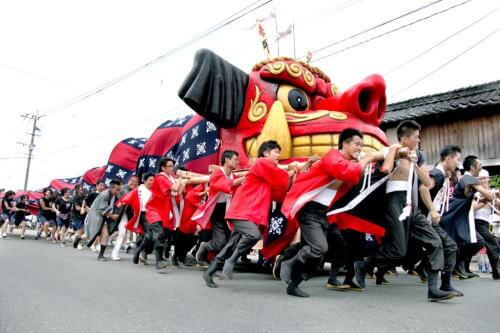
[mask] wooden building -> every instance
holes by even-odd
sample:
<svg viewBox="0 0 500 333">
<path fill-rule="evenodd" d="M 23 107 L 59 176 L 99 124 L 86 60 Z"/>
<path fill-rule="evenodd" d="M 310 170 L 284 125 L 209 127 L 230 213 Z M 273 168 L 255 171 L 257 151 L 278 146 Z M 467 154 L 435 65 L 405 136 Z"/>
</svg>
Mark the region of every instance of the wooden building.
<svg viewBox="0 0 500 333">
<path fill-rule="evenodd" d="M 384 120 L 381 126 L 386 132 L 391 142 L 397 142 L 396 127 L 400 121 L 412 119 L 417 121 L 422 126 L 421 135 L 421 149 L 425 151 L 428 164 L 432 165 L 438 162 L 440 149 L 447 144 L 456 144 L 462 147 L 462 156 L 475 155 L 481 159 L 483 165 L 493 174 L 500 174 L 500 80 L 479 85 L 459 89 L 443 93 L 416 98 L 388 105 Z"/>
</svg>

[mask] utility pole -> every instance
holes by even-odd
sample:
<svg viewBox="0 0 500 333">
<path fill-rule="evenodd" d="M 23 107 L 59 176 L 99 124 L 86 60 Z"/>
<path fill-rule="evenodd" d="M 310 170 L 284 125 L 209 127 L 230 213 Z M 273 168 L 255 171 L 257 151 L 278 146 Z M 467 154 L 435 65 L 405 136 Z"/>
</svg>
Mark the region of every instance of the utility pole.
<svg viewBox="0 0 500 333">
<path fill-rule="evenodd" d="M 23 118 L 28 119 L 33 121 L 33 127 L 31 133 L 28 133 L 31 137 L 29 145 L 25 144 L 22 145 L 28 145 L 28 152 L 27 163 L 25 179 L 24 186 L 24 191 L 26 191 L 28 187 L 28 183 L 30 168 L 31 161 L 32 157 L 32 153 L 34 149 L 35 145 L 35 136 L 39 136 L 36 133 L 41 130 L 37 127 L 37 121 L 44 115 L 39 115 L 37 111 L 35 114 L 25 114 L 20 116 Z"/>
</svg>

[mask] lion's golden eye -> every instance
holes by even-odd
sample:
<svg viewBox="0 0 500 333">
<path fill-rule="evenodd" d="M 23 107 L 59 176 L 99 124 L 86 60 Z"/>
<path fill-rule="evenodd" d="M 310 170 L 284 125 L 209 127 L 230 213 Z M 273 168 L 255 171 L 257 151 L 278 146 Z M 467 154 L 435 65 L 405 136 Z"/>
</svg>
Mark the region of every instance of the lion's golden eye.
<svg viewBox="0 0 500 333">
<path fill-rule="evenodd" d="M 308 97 L 306 93 L 300 89 L 293 86 L 287 85 L 280 85 L 278 92 L 278 100 L 282 103 L 284 108 L 286 112 L 293 112 L 304 111 L 308 110 L 309 106 L 309 101 Z"/>
</svg>

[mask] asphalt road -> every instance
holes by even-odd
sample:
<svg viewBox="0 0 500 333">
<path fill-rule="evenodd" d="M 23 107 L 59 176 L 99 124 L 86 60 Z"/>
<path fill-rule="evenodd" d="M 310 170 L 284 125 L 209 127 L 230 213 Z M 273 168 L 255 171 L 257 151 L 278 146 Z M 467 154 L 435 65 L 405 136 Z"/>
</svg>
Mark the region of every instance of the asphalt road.
<svg viewBox="0 0 500 333">
<path fill-rule="evenodd" d="M 392 285 L 379 287 L 370 279 L 364 292 L 338 292 L 324 289 L 325 277 L 317 277 L 303 284 L 303 289 L 312 295 L 307 299 L 299 299 L 288 296 L 284 293 L 285 286 L 282 282 L 273 280 L 271 275 L 252 273 L 236 273 L 233 281 L 217 281 L 220 287 L 216 289 L 207 288 L 201 278 L 201 271 L 196 268 L 168 268 L 166 274 L 157 273 L 153 266 L 133 265 L 130 255 L 121 254 L 121 262 L 100 262 L 96 260 L 96 254 L 88 250 L 77 251 L 71 247 L 64 248 L 43 240 L 36 241 L 31 238 L 21 240 L 13 235 L 0 240 L 0 332 L 236 332 L 383 332 L 392 331 L 499 332 L 500 284 L 485 276 L 465 281 L 454 281 L 455 287 L 465 292 L 465 297 L 439 303 L 431 303 L 426 300 L 426 288 L 414 277 L 404 275 L 388 277 Z"/>
</svg>

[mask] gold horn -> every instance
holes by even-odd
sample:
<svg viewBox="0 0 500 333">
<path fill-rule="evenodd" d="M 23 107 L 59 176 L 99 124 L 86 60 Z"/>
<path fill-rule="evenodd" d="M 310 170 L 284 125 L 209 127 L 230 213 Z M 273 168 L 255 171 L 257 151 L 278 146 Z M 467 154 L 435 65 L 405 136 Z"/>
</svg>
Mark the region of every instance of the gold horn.
<svg viewBox="0 0 500 333">
<path fill-rule="evenodd" d="M 258 147 L 264 142 L 270 140 L 276 140 L 281 147 L 281 159 L 289 159 L 292 155 L 292 141 L 283 105 L 280 101 L 275 101 L 272 106 L 262 130 L 259 136 L 255 139 L 251 139 L 251 143 L 247 142 L 250 146 L 248 151 L 252 157 L 257 157 Z"/>
</svg>

